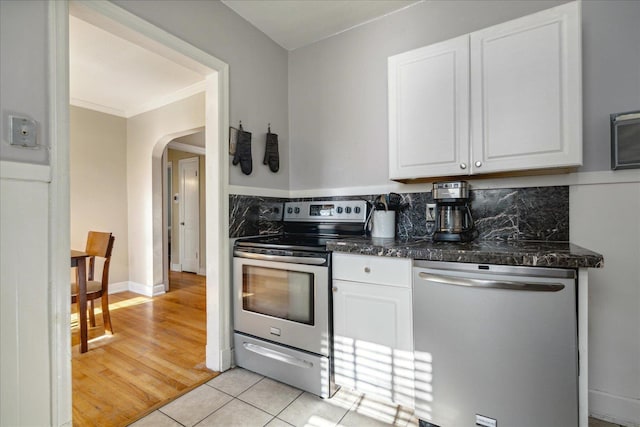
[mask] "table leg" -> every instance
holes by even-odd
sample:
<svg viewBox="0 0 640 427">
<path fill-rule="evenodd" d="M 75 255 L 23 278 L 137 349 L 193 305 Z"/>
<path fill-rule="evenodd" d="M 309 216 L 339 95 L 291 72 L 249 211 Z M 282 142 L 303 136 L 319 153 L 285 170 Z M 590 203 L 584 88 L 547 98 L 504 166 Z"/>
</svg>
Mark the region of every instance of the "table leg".
<svg viewBox="0 0 640 427">
<path fill-rule="evenodd" d="M 83 257 L 78 259 L 77 265 L 78 281 L 78 305 L 81 341 L 80 352 L 84 353 L 88 351 L 88 336 L 87 313 L 87 308 L 86 269 L 86 258 Z"/>
</svg>

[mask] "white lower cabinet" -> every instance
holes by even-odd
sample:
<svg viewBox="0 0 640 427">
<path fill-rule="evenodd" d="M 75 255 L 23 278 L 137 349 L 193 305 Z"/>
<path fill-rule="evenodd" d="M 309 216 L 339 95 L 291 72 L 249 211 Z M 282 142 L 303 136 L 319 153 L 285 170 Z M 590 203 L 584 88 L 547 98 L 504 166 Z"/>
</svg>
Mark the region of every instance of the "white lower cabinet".
<svg viewBox="0 0 640 427">
<path fill-rule="evenodd" d="M 411 268 L 411 260 L 344 254 L 334 254 L 333 281 L 334 358 L 336 384 L 354 389 L 363 393 L 374 394 L 406 406 L 413 407 L 414 397 Z"/>
</svg>

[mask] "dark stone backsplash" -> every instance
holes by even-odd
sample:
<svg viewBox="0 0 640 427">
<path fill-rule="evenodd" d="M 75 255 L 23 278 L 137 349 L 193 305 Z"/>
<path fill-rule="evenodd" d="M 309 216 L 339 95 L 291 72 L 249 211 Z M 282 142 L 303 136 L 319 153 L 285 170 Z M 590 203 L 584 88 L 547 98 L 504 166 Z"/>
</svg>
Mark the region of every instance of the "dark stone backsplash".
<svg viewBox="0 0 640 427">
<path fill-rule="evenodd" d="M 266 218 L 268 217 L 269 203 L 277 202 L 283 203 L 289 199 L 279 198 L 254 196 L 234 195 L 230 195 L 229 202 L 229 236 L 230 238 L 272 234 L 279 234 L 282 230 L 282 223 L 279 221 L 271 221 Z"/>
<path fill-rule="evenodd" d="M 521 241 L 569 241 L 569 186 L 556 186 L 554 187 L 538 187 L 507 189 L 489 189 L 471 190 L 471 210 L 479 235 L 478 240 Z M 237 237 L 279 233 L 282 229 L 281 223 L 265 219 L 269 203 L 286 201 L 289 199 L 267 197 L 230 195 L 230 237 Z M 396 235 L 400 238 L 428 238 L 425 219 L 426 203 L 433 203 L 431 192 L 402 193 L 402 203 L 408 207 L 398 213 Z M 291 201 L 312 200 L 329 200 L 362 199 L 371 202 L 379 195 L 308 198 L 296 198 Z"/>
</svg>

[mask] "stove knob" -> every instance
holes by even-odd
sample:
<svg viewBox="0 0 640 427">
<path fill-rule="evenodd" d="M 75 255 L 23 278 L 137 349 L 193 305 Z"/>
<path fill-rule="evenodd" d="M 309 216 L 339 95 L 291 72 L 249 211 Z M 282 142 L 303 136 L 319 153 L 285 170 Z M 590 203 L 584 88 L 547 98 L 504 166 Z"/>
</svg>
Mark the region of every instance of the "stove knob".
<svg viewBox="0 0 640 427">
<path fill-rule="evenodd" d="M 287 213 L 291 214 L 293 212 L 293 208 L 289 207 L 287 209 Z"/>
<path fill-rule="evenodd" d="M 296 207 L 294 211 L 295 211 L 296 214 L 299 214 L 300 212 L 300 208 L 298 207 Z"/>
<path fill-rule="evenodd" d="M 341 207 L 337 207 L 337 209 L 336 210 L 338 214 L 342 214 L 343 210 L 343 208 Z"/>
<path fill-rule="evenodd" d="M 274 207 L 273 209 L 273 213 L 277 214 L 279 213 L 279 209 L 278 207 Z"/>
<path fill-rule="evenodd" d="M 355 213 L 358 214 L 361 212 L 361 208 L 359 207 L 355 207 L 354 210 Z"/>
</svg>

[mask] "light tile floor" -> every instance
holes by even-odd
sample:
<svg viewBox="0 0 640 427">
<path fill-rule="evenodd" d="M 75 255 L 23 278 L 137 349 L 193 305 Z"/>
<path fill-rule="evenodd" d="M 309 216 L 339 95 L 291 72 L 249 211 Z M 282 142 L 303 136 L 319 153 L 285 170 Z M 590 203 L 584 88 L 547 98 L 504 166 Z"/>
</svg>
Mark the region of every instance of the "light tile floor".
<svg viewBox="0 0 640 427">
<path fill-rule="evenodd" d="M 241 368 L 235 368 L 224 373 L 139 420 L 131 425 L 136 427 L 149 426 L 157 427 L 202 426 L 262 426 L 277 427 L 304 426 L 308 427 L 351 426 L 379 426 L 418 427 L 418 422 L 410 410 L 376 398 L 367 396 L 342 388 L 330 399 L 322 399 L 316 396 Z"/>
<path fill-rule="evenodd" d="M 224 373 L 205 384 L 171 402 L 131 425 L 137 427 L 228 426 L 258 426 L 281 427 L 301 426 L 310 427 L 350 426 L 367 427 L 385 426 L 418 427 L 418 421 L 411 410 L 374 397 L 367 396 L 342 388 L 330 399 L 322 399 L 316 396 L 241 368 L 235 368 Z M 619 427 L 608 422 L 590 418 L 588 427 Z"/>
</svg>

